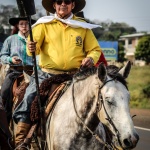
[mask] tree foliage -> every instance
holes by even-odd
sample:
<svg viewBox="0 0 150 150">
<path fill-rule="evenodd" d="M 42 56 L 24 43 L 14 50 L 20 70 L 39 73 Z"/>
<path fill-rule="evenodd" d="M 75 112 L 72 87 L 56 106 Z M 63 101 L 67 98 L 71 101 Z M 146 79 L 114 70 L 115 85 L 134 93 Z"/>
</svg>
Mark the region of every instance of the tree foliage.
<svg viewBox="0 0 150 150">
<path fill-rule="evenodd" d="M 111 21 L 107 22 L 95 22 L 91 21 L 88 19 L 86 19 L 87 22 L 101 25 L 102 27 L 103 28 L 98 28 L 92 29 L 94 34 L 98 40 L 106 41 L 110 40 L 108 41 L 118 41 L 118 40 L 121 35 L 124 35 L 136 33 L 136 29 L 134 27 L 130 27 L 128 24 L 124 23 L 119 23 L 117 22 L 115 23 Z"/>
<path fill-rule="evenodd" d="M 136 46 L 135 58 L 139 60 L 144 60 L 148 65 L 150 62 L 150 36 L 145 36 L 141 38 L 138 43 L 137 48 Z"/>
<path fill-rule="evenodd" d="M 18 9 L 14 6 L 10 5 L 4 6 L 6 5 L 0 5 L 0 16 L 1 20 L 0 18 L 1 23 L 7 25 L 8 23 L 9 18 L 17 16 L 19 14 Z"/>
<path fill-rule="evenodd" d="M 99 28 L 93 29 L 94 34 L 95 34 L 97 39 L 99 40 L 108 41 L 106 40 L 113 41 L 117 41 L 121 35 L 124 35 L 136 33 L 136 29 L 133 27 L 131 27 L 124 23 L 115 23 L 111 22 L 107 23 L 102 22 L 102 24 L 101 22 L 102 28 Z"/>
<path fill-rule="evenodd" d="M 122 43 L 119 42 L 118 49 L 118 62 L 122 62 L 121 63 L 125 61 L 126 60 L 125 57 L 125 49 Z"/>
</svg>

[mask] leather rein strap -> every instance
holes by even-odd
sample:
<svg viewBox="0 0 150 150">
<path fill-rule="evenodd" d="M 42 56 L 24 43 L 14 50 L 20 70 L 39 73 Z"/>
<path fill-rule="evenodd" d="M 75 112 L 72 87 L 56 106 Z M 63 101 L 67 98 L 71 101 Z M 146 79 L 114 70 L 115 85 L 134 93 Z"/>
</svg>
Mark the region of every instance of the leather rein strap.
<svg viewBox="0 0 150 150">
<path fill-rule="evenodd" d="M 100 137 L 91 130 L 82 120 L 77 111 L 76 106 L 74 94 L 74 82 L 72 88 L 72 93 L 73 101 L 74 109 L 78 118 L 80 119 L 80 121 L 83 125 L 92 135 L 93 136 L 94 136 L 96 140 L 97 140 L 101 143 L 106 147 L 109 149 L 107 150 L 114 150 L 114 146 L 116 149 L 117 150 L 117 148 L 116 148 L 114 143 L 112 143 L 112 146 L 106 142 L 105 142 L 101 139 L 100 138 Z M 122 147 L 121 143 L 119 139 L 120 134 L 113 122 L 108 114 L 104 104 L 104 101 L 101 95 L 102 94 L 99 94 L 98 99 L 100 98 L 101 101 L 104 108 L 105 112 L 107 116 L 107 118 L 106 118 L 112 126 L 114 129 L 116 133 L 119 143 L 121 146 Z M 106 83 L 107 85 L 107 83 L 112 81 L 116 79 L 117 78 L 113 78 L 113 79 L 105 81 L 103 85 L 99 87 L 99 90 L 101 90 Z M 99 91 L 98 93 L 100 93 Z"/>
<path fill-rule="evenodd" d="M 101 93 L 99 94 L 100 98 L 100 99 L 102 103 L 104 110 L 106 114 L 107 118 L 105 118 L 107 121 L 108 119 L 108 121 L 111 125 L 113 128 L 115 132 L 119 143 L 122 149 L 123 150 L 125 149 L 123 148 L 119 137 L 120 137 L 120 134 L 114 123 L 110 117 L 108 113 L 104 104 L 104 101 L 102 97 Z M 103 85 L 100 87 L 98 88 L 101 89 L 102 89 L 105 84 L 114 80 L 116 80 L 116 76 L 115 78 L 109 80 L 105 79 L 108 81 L 105 81 Z M 113 145 L 115 146 L 114 143 Z M 115 148 L 117 149 L 116 146 Z"/>
<path fill-rule="evenodd" d="M 106 147 L 109 149 L 107 150 L 114 150 L 113 147 L 106 142 L 105 142 L 101 139 L 100 138 L 100 137 L 91 130 L 82 120 L 77 111 L 75 99 L 74 94 L 74 83 L 76 82 L 74 82 L 72 87 L 72 91 L 73 103 L 75 112 L 80 121 L 87 130 L 91 133 L 93 137 Z M 101 89 L 100 87 L 99 89 Z"/>
</svg>

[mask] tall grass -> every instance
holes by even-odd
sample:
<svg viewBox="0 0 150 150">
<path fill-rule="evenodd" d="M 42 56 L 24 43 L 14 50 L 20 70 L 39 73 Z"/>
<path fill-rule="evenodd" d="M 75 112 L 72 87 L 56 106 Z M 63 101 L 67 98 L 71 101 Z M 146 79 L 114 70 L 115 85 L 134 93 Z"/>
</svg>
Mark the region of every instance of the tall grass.
<svg viewBox="0 0 150 150">
<path fill-rule="evenodd" d="M 128 86 L 130 93 L 131 97 L 130 106 L 133 108 L 145 108 L 150 109 L 150 96 L 149 98 L 144 95 L 143 90 L 146 86 L 150 85 L 150 66 L 136 67 L 138 66 L 132 66 L 132 67 L 131 71 L 127 80 L 128 84 Z"/>
</svg>

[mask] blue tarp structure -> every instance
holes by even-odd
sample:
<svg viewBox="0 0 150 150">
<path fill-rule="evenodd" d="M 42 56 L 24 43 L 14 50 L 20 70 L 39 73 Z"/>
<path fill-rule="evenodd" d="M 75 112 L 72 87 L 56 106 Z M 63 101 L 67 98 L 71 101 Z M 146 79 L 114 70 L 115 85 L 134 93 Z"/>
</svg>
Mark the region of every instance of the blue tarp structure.
<svg viewBox="0 0 150 150">
<path fill-rule="evenodd" d="M 117 61 L 118 59 L 118 42 L 116 41 L 111 42 L 113 41 L 98 41 L 99 44 L 102 50 L 107 61 L 112 61 L 110 60 Z"/>
</svg>

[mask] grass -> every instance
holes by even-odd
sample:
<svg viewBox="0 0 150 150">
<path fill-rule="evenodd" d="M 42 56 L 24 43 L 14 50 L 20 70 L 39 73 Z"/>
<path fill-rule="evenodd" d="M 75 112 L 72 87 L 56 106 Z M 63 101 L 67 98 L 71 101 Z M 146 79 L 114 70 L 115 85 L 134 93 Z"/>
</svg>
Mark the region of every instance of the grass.
<svg viewBox="0 0 150 150">
<path fill-rule="evenodd" d="M 150 85 L 150 66 L 136 67 L 138 66 L 132 66 L 131 71 L 127 80 L 128 84 L 129 92 L 130 90 L 131 99 L 130 104 L 131 108 L 143 108 L 150 109 L 150 97 L 146 97 L 146 95 L 144 95 L 143 90 L 146 86 Z"/>
</svg>

